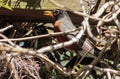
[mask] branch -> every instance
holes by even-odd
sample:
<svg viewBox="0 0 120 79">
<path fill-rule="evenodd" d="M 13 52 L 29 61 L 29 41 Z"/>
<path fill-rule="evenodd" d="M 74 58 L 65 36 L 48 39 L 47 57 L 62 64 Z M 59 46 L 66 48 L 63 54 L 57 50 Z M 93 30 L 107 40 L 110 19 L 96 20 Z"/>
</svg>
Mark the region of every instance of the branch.
<svg viewBox="0 0 120 79">
<path fill-rule="evenodd" d="M 21 41 L 25 40 L 36 39 L 41 38 L 55 36 L 60 35 L 64 34 L 62 35 L 67 34 L 75 31 L 79 31 L 80 29 L 81 28 L 76 28 L 78 29 L 75 29 L 63 32 L 58 32 L 52 33 L 41 35 L 34 36 L 21 38 L 17 38 L 9 39 L 11 41 Z M 0 39 L 0 42 L 7 42 L 9 40 L 5 39 Z"/>
<path fill-rule="evenodd" d="M 105 47 L 101 50 L 100 54 L 97 58 L 93 60 L 91 64 L 93 67 L 93 68 L 90 69 L 89 72 L 88 71 L 86 76 L 88 76 L 90 72 L 94 67 L 98 62 L 104 55 L 106 50 L 115 40 L 111 42 L 110 39 L 107 43 L 106 45 L 105 43 Z M 80 71 L 75 75 L 79 77 L 80 73 L 84 72 L 83 71 L 83 69 L 87 68 L 86 67 L 85 65 L 81 70 L 80 68 Z M 85 67 L 86 68 L 84 68 L 84 67 Z"/>
<path fill-rule="evenodd" d="M 86 26 L 87 28 L 87 32 L 88 34 L 93 40 L 97 42 L 101 42 L 106 43 L 106 41 L 102 39 L 101 40 L 97 38 L 93 35 L 91 31 L 89 21 L 88 23 L 89 18 L 88 17 L 84 17 L 83 23 L 82 21 L 83 26 Z M 85 10 L 85 7 L 82 0 L 80 0 L 80 3 L 84 14 L 87 14 Z M 89 13 L 90 13 L 90 12 L 89 11 Z"/>
<path fill-rule="evenodd" d="M 95 16 L 91 16 L 87 14 L 84 14 L 84 13 L 73 10 L 65 6 L 60 4 L 53 0 L 49 0 L 51 3 L 58 7 L 61 7 L 59 8 L 65 9 L 73 13 L 81 16 L 88 17 L 88 18 L 100 21 L 106 22 L 110 22 L 112 20 L 107 19 L 97 18 Z M 119 2 L 119 1 L 118 0 L 118 2 Z"/>
<path fill-rule="evenodd" d="M 42 53 L 46 52 L 51 51 L 62 48 L 63 47 L 65 47 L 73 44 L 77 42 L 79 42 L 79 40 L 82 36 L 84 32 L 84 31 L 85 30 L 81 29 L 77 36 L 74 38 L 73 38 L 69 41 L 57 44 L 49 46 L 44 47 L 35 51 L 34 53 L 34 51 L 30 52 L 29 51 L 29 49 L 22 48 L 18 46 L 13 47 L 15 48 L 11 48 L 3 47 L 5 48 L 0 47 L 1 52 L 2 51 L 5 51 L 3 50 L 7 51 L 12 52 L 10 51 L 15 52 L 20 52 L 28 54 L 27 53 L 29 52 L 29 54 L 36 54 L 36 51 L 38 53 Z M 1 43 L 0 43 L 0 46 L 4 45 Z M 21 52 L 21 50 L 22 50 L 22 51 Z"/>
<path fill-rule="evenodd" d="M 2 33 L 7 30 L 15 26 L 12 25 L 10 25 L 4 28 L 0 29 L 0 33 Z"/>
<path fill-rule="evenodd" d="M 0 37 L 4 38 L 6 41 L 7 39 L 7 41 L 10 45 L 15 46 L 15 44 L 11 41 L 4 35 L 0 33 Z"/>
<path fill-rule="evenodd" d="M 100 17 L 109 6 L 114 5 L 115 5 L 115 1 L 110 1 L 108 2 L 107 2 L 100 8 L 98 12 L 93 15 L 96 17 Z"/>
<path fill-rule="evenodd" d="M 19 55 L 23 54 L 21 55 L 26 54 L 27 54 L 35 56 L 45 62 L 46 62 L 46 64 L 50 65 L 60 72 L 64 75 L 67 76 L 71 76 L 69 75 L 74 74 L 76 73 L 71 73 L 71 71 L 68 72 L 67 70 L 59 65 L 58 65 L 52 61 L 43 54 L 40 54 L 35 51 L 34 51 L 27 49 L 21 48 L 15 47 L 17 48 L 13 47 L 13 48 L 8 47 L 4 47 L 6 46 L 1 44 L 0 46 L 0 50 L 3 51 L 10 52 L 10 57 L 11 55 L 14 56 Z M 6 56 L 8 59 L 9 55 Z"/>
</svg>

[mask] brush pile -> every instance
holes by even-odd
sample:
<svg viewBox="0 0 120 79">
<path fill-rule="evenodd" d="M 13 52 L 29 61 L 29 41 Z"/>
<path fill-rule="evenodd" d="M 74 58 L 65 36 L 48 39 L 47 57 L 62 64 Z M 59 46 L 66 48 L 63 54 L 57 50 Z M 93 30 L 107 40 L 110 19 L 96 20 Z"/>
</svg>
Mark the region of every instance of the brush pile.
<svg viewBox="0 0 120 79">
<path fill-rule="evenodd" d="M 52 23 L 32 22 L 13 22 L 9 20 L 9 21 L 2 16 L 0 18 L 0 79 L 63 79 L 67 78 L 80 79 L 116 79 L 120 78 L 120 50 L 119 46 L 120 42 L 119 40 L 120 36 L 120 0 L 104 0 L 106 1 L 100 0 L 79 0 L 80 8 L 81 11 L 77 11 L 59 3 L 54 0 L 48 0 L 52 4 L 56 6 L 60 9 L 65 10 L 82 17 L 82 21 L 80 21 L 79 25 L 77 24 L 75 25 L 79 28 L 63 32 L 57 32 L 51 33 L 54 29 Z M 68 41 L 62 43 L 58 43 L 58 42 L 55 37 L 55 36 L 60 35 L 64 35 L 70 33 L 74 31 L 79 31 L 78 35 L 75 36 L 74 39 L 81 38 L 82 35 L 87 35 L 88 39 L 90 39 L 92 43 L 96 48 L 100 50 L 99 54 L 93 58 L 92 57 L 92 62 L 90 57 L 83 56 L 83 57 L 77 59 L 74 58 L 78 56 L 78 55 L 77 51 L 71 51 L 64 48 L 65 47 L 78 42 L 77 40 L 69 40 L 74 42 L 72 43 Z M 86 54 L 90 53 L 83 50 L 81 52 Z"/>
</svg>

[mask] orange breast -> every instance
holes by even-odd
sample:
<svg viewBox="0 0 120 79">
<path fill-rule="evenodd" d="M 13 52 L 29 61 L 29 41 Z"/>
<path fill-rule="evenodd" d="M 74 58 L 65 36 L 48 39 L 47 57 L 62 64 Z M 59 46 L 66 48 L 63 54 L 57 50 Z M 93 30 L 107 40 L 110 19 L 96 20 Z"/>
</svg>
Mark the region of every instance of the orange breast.
<svg viewBox="0 0 120 79">
<path fill-rule="evenodd" d="M 59 43 L 68 41 L 70 40 L 65 37 L 66 36 L 59 35 L 57 36 L 56 37 Z M 81 49 L 75 44 L 73 44 L 64 48 L 74 51 L 76 50 L 76 51 Z M 55 21 L 55 27 L 54 25 L 55 32 L 61 32 L 62 31 L 60 27 L 61 22 L 57 21 L 56 23 Z"/>
</svg>

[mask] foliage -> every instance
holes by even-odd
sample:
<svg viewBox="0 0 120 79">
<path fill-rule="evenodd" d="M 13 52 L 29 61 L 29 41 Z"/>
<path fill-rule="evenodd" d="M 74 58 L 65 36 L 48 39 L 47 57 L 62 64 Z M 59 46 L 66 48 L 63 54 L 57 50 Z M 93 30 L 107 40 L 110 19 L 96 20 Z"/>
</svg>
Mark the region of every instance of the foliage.
<svg viewBox="0 0 120 79">
<path fill-rule="evenodd" d="M 5 8 L 9 10 L 13 10 L 8 4 L 5 0 L 0 0 L 0 7 L 1 7 Z"/>
</svg>

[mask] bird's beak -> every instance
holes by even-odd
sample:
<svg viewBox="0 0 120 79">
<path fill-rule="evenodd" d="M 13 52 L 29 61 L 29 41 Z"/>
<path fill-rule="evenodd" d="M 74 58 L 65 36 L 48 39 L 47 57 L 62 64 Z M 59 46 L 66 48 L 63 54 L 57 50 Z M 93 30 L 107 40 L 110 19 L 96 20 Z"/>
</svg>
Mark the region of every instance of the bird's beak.
<svg viewBox="0 0 120 79">
<path fill-rule="evenodd" d="M 44 15 L 48 16 L 52 16 L 53 18 L 53 12 L 51 11 L 44 11 Z"/>
</svg>

